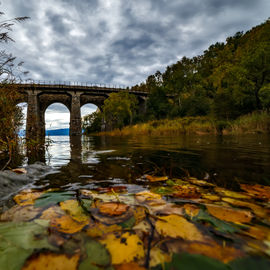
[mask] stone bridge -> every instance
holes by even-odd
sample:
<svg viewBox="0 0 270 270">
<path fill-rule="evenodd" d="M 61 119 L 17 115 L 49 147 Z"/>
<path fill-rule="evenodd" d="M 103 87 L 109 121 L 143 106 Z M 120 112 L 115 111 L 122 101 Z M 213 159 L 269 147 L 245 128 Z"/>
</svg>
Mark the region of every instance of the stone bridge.
<svg viewBox="0 0 270 270">
<path fill-rule="evenodd" d="M 22 95 L 22 99 L 17 102 L 26 102 L 28 105 L 27 113 L 26 136 L 27 138 L 36 139 L 45 138 L 45 112 L 48 107 L 49 106 L 54 103 L 62 103 L 70 110 L 70 136 L 81 135 L 81 113 L 80 108 L 84 105 L 90 103 L 94 104 L 101 109 L 102 106 L 111 93 L 120 92 L 124 91 L 133 94 L 138 97 L 140 111 L 144 111 L 148 92 L 143 92 L 133 91 L 127 88 L 114 86 L 110 86 L 102 84 L 77 83 L 63 82 L 56 83 L 40 82 L 33 82 L 29 83 L 23 83 L 17 84 Z"/>
</svg>

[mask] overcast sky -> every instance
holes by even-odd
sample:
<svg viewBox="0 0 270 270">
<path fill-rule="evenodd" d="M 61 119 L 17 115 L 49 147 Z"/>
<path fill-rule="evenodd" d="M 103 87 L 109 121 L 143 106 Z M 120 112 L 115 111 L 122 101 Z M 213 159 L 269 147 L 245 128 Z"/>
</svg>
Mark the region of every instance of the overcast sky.
<svg viewBox="0 0 270 270">
<path fill-rule="evenodd" d="M 167 66 L 176 62 L 184 56 L 190 57 L 200 54 L 212 44 L 218 41 L 225 41 L 226 37 L 233 35 L 238 31 L 245 31 L 265 21 L 270 15 L 270 0 L 1 0 L 0 10 L 6 14 L 2 19 L 18 16 L 28 16 L 32 19 L 16 26 L 12 34 L 16 42 L 8 45 L 6 49 L 25 62 L 24 67 L 30 72 L 28 77 L 39 80 L 56 81 L 72 81 L 129 85 L 133 85 L 144 81 L 148 75 L 152 74 L 157 70 L 164 71 Z"/>
</svg>

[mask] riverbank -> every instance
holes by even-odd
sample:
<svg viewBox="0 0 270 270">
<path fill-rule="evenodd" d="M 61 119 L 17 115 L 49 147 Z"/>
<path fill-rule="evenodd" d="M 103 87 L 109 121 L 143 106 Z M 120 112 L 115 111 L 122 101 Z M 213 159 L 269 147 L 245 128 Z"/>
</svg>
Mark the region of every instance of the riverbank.
<svg viewBox="0 0 270 270">
<path fill-rule="evenodd" d="M 101 132 L 97 135 L 118 136 L 141 135 L 150 135 L 154 136 L 187 134 L 195 134 L 199 135 L 210 134 L 235 134 L 270 133 L 270 114 L 264 111 L 262 112 L 254 112 L 254 113 L 242 116 L 232 121 L 218 121 L 205 116 L 205 117 L 197 116 L 199 117 L 185 117 L 181 118 L 171 119 L 156 120 L 125 127 L 122 129 L 116 129 L 112 131 L 106 132 Z"/>
</svg>

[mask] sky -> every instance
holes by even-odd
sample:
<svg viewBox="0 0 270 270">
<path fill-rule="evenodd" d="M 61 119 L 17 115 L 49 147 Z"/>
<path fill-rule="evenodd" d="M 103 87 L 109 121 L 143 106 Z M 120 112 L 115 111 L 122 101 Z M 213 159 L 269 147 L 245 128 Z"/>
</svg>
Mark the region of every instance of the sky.
<svg viewBox="0 0 270 270">
<path fill-rule="evenodd" d="M 29 16 L 31 19 L 15 26 L 11 35 L 16 42 L 5 45 L 4 49 L 17 57 L 18 61 L 24 61 L 24 68 L 30 72 L 27 77 L 35 80 L 87 82 L 130 86 L 140 83 L 158 70 L 164 71 L 168 65 L 175 63 L 184 56 L 191 57 L 203 53 L 211 44 L 225 40 L 239 31 L 246 31 L 267 20 L 270 15 L 270 0 L 109 0 L 1 0 L 0 10 L 6 14 L 0 20 L 21 16 Z M 56 105 L 55 109 L 51 108 L 50 113 L 59 112 L 64 112 L 64 107 Z"/>
</svg>

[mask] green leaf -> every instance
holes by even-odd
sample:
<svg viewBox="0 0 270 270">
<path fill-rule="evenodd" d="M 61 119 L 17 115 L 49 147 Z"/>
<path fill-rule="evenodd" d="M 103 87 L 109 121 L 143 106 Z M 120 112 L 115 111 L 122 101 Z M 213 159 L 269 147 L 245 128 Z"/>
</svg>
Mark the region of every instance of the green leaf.
<svg viewBox="0 0 270 270">
<path fill-rule="evenodd" d="M 168 187 L 158 187 L 152 190 L 155 194 L 156 193 L 162 195 L 168 195 L 173 193 L 173 189 Z"/>
<path fill-rule="evenodd" d="M 135 217 L 133 215 L 131 218 L 122 223 L 118 224 L 120 226 L 124 229 L 129 229 L 133 227 L 135 225 L 136 221 Z"/>
<path fill-rule="evenodd" d="M 194 254 L 188 254 L 184 253 L 182 254 L 174 254 L 171 262 L 169 263 L 165 263 L 164 268 L 166 270 L 176 270 L 180 269 L 195 270 L 229 270 L 229 267 L 221 262 L 211 258 L 205 256 Z"/>
<path fill-rule="evenodd" d="M 204 211 L 202 210 L 200 210 L 198 215 L 193 218 L 194 221 L 204 221 L 208 222 L 217 228 L 217 230 L 222 232 L 225 233 L 234 233 L 240 231 L 236 227 L 226 222 L 220 220 L 210 215 Z"/>
<path fill-rule="evenodd" d="M 47 236 L 47 227 L 41 226 L 33 222 L 29 223 L 14 223 L 6 223 L 0 224 L 0 269 L 10 270 L 14 270 L 21 269 L 27 257 L 30 256 L 35 249 L 41 249 L 45 248 L 50 249 L 56 249 L 48 243 Z"/>
<path fill-rule="evenodd" d="M 93 240 L 89 240 L 85 245 L 85 246 L 87 257 L 79 266 L 79 270 L 97 270 L 102 269 L 98 266 L 104 267 L 109 265 L 110 263 L 110 256 L 108 252 L 104 246 L 98 242 Z"/>
<path fill-rule="evenodd" d="M 34 206 L 37 207 L 47 207 L 53 205 L 54 205 L 60 202 L 71 199 L 74 195 L 74 192 L 70 191 L 64 192 L 59 192 L 53 191 L 55 192 L 49 192 L 42 194 L 39 198 L 35 200 L 35 202 Z"/>
<path fill-rule="evenodd" d="M 239 259 L 238 259 L 231 262 L 230 265 L 232 270 L 255 270 L 253 269 L 260 270 L 269 270 L 270 268 L 270 260 L 262 257 L 247 257 Z"/>
</svg>

